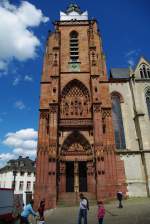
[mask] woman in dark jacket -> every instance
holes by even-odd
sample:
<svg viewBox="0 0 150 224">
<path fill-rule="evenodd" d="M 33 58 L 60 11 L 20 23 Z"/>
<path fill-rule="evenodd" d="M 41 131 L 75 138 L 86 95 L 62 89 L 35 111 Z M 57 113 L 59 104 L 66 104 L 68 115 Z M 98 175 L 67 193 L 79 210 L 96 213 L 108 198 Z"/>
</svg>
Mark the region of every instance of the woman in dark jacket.
<svg viewBox="0 0 150 224">
<path fill-rule="evenodd" d="M 44 215 L 45 203 L 45 199 L 43 199 L 42 201 L 41 199 L 40 205 L 38 209 L 39 214 L 40 218 L 40 221 L 44 221 Z"/>
</svg>

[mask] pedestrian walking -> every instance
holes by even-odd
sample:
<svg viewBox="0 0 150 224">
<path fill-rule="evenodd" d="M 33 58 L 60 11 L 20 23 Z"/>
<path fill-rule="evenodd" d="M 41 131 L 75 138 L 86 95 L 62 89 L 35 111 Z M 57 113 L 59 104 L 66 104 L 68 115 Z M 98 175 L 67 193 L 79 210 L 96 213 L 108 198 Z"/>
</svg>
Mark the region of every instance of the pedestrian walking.
<svg viewBox="0 0 150 224">
<path fill-rule="evenodd" d="M 38 209 L 39 215 L 39 224 L 44 224 L 45 222 L 44 215 L 45 203 L 45 199 L 42 199 L 40 203 L 40 205 Z"/>
<path fill-rule="evenodd" d="M 80 193 L 80 204 L 79 213 L 78 220 L 78 224 L 81 224 L 83 218 L 84 222 L 84 224 L 87 224 L 87 213 L 88 207 L 89 206 L 88 203 L 87 197 L 86 199 L 82 193 Z"/>
<path fill-rule="evenodd" d="M 21 223 L 25 224 L 29 224 L 30 223 L 28 217 L 29 219 L 29 216 L 30 214 L 34 216 L 35 218 L 37 216 L 35 211 L 33 210 L 34 200 L 31 200 L 30 203 L 25 206 L 22 213 L 21 214 Z"/>
<path fill-rule="evenodd" d="M 103 222 L 103 221 L 105 214 L 105 209 L 102 201 L 98 201 L 97 205 L 98 203 L 98 207 L 97 216 L 99 224 L 102 224 Z"/>
<path fill-rule="evenodd" d="M 123 197 L 123 193 L 120 191 L 118 191 L 117 194 L 117 198 L 119 202 L 119 204 L 118 208 L 123 208 L 122 201 Z"/>
</svg>

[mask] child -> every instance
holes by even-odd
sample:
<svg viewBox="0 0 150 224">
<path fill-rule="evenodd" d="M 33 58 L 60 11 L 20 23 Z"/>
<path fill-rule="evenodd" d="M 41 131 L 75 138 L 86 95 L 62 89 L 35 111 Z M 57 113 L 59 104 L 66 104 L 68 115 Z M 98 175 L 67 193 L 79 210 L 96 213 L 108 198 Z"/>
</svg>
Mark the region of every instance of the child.
<svg viewBox="0 0 150 224">
<path fill-rule="evenodd" d="M 96 204 L 98 204 L 98 210 L 97 215 L 99 223 L 100 224 L 104 223 L 103 222 L 103 221 L 105 214 L 105 209 L 103 205 L 103 203 L 104 202 L 100 201 Z"/>
<path fill-rule="evenodd" d="M 45 203 L 45 199 L 43 199 L 42 201 L 41 199 L 40 205 L 38 209 L 39 215 L 40 215 L 40 219 L 39 224 L 44 224 L 45 223 L 44 220 L 44 215 Z"/>
</svg>

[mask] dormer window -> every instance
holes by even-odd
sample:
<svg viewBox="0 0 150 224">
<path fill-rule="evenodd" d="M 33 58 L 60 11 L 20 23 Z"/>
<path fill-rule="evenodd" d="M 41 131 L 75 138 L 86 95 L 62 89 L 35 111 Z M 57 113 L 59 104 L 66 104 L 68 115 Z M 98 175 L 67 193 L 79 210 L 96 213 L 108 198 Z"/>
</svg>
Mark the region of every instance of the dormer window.
<svg viewBox="0 0 150 224">
<path fill-rule="evenodd" d="M 77 62 L 79 58 L 79 48 L 78 37 L 78 33 L 76 31 L 72 31 L 70 34 L 70 58 L 71 62 Z"/>
<path fill-rule="evenodd" d="M 140 75 L 142 79 L 145 79 L 150 78 L 150 68 L 148 67 L 144 64 L 143 64 L 140 69 Z"/>
</svg>

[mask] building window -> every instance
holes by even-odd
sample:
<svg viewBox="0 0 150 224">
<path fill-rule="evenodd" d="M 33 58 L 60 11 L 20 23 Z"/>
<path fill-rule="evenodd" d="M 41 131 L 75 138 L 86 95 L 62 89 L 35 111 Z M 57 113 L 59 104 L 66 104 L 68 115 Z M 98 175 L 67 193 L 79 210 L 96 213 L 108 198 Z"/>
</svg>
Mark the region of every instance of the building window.
<svg viewBox="0 0 150 224">
<path fill-rule="evenodd" d="M 141 69 L 140 68 L 140 73 L 142 80 L 144 77 L 143 70 Z"/>
<path fill-rule="evenodd" d="M 31 176 L 31 172 L 27 172 L 27 175 L 30 176 Z"/>
<path fill-rule="evenodd" d="M 145 96 L 146 98 L 146 102 L 148 111 L 149 119 L 150 117 L 150 90 L 149 88 L 146 92 Z"/>
<path fill-rule="evenodd" d="M 20 181 L 19 184 L 19 190 L 22 191 L 23 189 L 23 181 Z"/>
<path fill-rule="evenodd" d="M 31 182 L 29 181 L 27 181 L 27 186 L 26 190 L 29 191 L 31 190 Z"/>
<path fill-rule="evenodd" d="M 24 176 L 24 171 L 21 171 L 20 174 L 22 176 Z"/>
<path fill-rule="evenodd" d="M 115 140 L 116 148 L 119 149 L 124 149 L 126 148 L 125 139 L 123 123 L 122 116 L 120 101 L 120 97 L 117 95 L 112 95 L 112 112 L 113 124 L 114 128 Z"/>
<path fill-rule="evenodd" d="M 33 190 L 35 190 L 35 182 L 33 182 Z"/>
<path fill-rule="evenodd" d="M 150 78 L 150 69 L 148 68 L 147 70 L 148 78 Z"/>
<path fill-rule="evenodd" d="M 142 79 L 145 79 L 150 78 L 150 68 L 148 67 L 144 64 L 143 64 L 140 69 L 140 74 Z"/>
<path fill-rule="evenodd" d="M 70 58 L 71 62 L 77 62 L 79 58 L 79 48 L 78 37 L 78 33 L 76 31 L 72 31 L 70 34 Z"/>
</svg>

